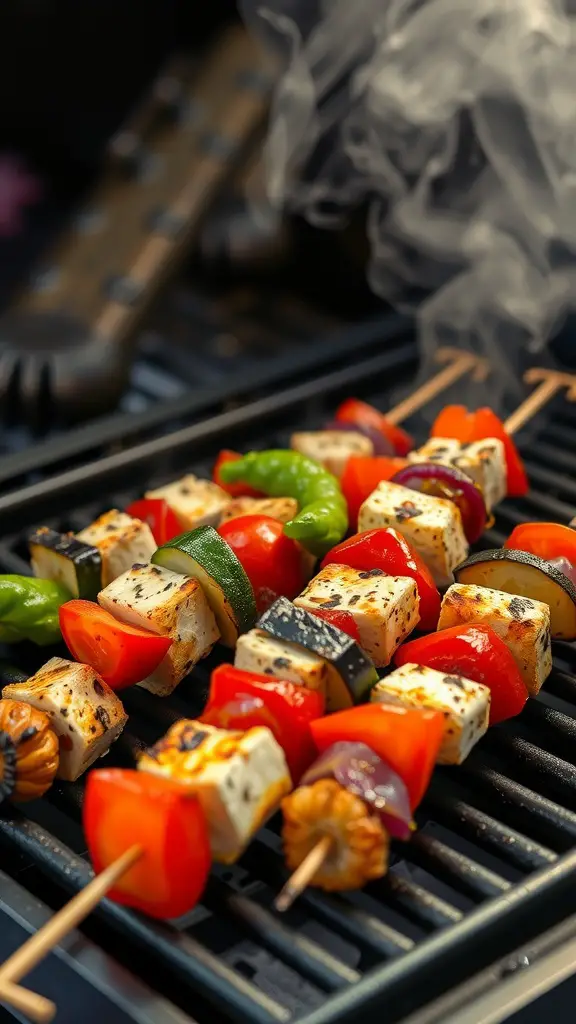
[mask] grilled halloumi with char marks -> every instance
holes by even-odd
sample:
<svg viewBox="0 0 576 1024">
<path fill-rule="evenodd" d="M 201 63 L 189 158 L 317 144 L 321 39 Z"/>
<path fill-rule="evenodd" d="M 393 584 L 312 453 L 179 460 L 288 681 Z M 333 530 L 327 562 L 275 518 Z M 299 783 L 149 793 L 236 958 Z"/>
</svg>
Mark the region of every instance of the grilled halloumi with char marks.
<svg viewBox="0 0 576 1024">
<path fill-rule="evenodd" d="M 141 755 L 138 768 L 170 779 L 183 785 L 196 795 L 204 811 L 209 831 L 212 853 L 215 860 L 226 864 L 233 863 L 240 855 L 254 834 L 278 808 L 281 800 L 293 787 L 283 751 L 268 728 L 254 727 L 243 733 L 219 729 L 193 720 L 181 720 L 148 752 Z"/>
<path fill-rule="evenodd" d="M 113 509 L 100 517 L 77 535 L 77 539 L 98 549 L 102 560 L 102 587 L 106 587 L 135 563 L 148 562 L 158 546 L 147 523 L 143 522 L 115 509 Z"/>
<path fill-rule="evenodd" d="M 371 701 L 394 704 L 409 708 L 418 708 L 442 711 L 445 717 L 443 740 L 437 760 L 439 764 L 461 764 L 488 728 L 491 694 L 487 687 L 460 676 L 443 673 L 430 668 L 412 664 L 405 664 L 381 680 L 372 690 Z"/>
<path fill-rule="evenodd" d="M 464 472 L 477 484 L 483 495 L 488 513 L 506 496 L 507 485 L 505 452 L 503 442 L 497 438 L 490 438 L 468 443 L 462 443 L 454 439 L 435 437 L 428 440 L 422 447 L 408 454 L 409 461 L 415 463 L 436 463 L 457 468 Z"/>
<path fill-rule="evenodd" d="M 370 439 L 361 433 L 353 431 L 325 430 L 326 431 L 300 432 L 292 435 L 290 445 L 292 449 L 318 462 L 338 478 L 342 476 L 347 461 L 350 456 L 372 456 L 374 452 L 374 447 Z"/>
<path fill-rule="evenodd" d="M 119 577 L 98 595 L 98 603 L 120 621 L 172 638 L 172 645 L 161 663 L 152 674 L 137 684 L 159 696 L 167 696 L 202 658 L 208 654 L 220 636 L 213 613 L 197 580 L 175 573 L 156 565 L 136 564 L 130 570 Z"/>
<path fill-rule="evenodd" d="M 453 584 L 443 598 L 438 626 L 440 630 L 463 624 L 483 624 L 491 627 L 509 648 L 518 666 L 523 680 L 530 695 L 536 696 L 552 669 L 552 659 L 550 629 L 550 611 L 548 605 L 529 598 L 513 596 L 507 593 L 475 585 Z"/>
<path fill-rule="evenodd" d="M 230 501 L 222 516 L 222 523 L 241 516 L 250 515 L 265 515 L 275 519 L 282 523 L 288 523 L 298 513 L 298 504 L 295 499 L 288 497 L 272 497 L 258 498 L 243 496 Z"/>
<path fill-rule="evenodd" d="M 52 727 L 59 739 L 59 761 L 58 778 L 73 782 L 98 758 L 105 754 L 121 732 L 128 719 L 120 699 L 91 667 L 56 657 L 51 659 L 34 675 L 26 680 L 3 687 L 3 698 L 23 701 L 49 715 Z"/>
<path fill-rule="evenodd" d="M 177 481 L 146 493 L 146 499 L 163 499 L 176 515 L 182 526 L 183 532 L 201 526 L 218 526 L 223 513 L 230 502 L 230 496 L 218 485 L 212 481 L 198 478 L 193 475 L 188 475 Z"/>
<path fill-rule="evenodd" d="M 253 629 L 238 638 L 234 663 L 236 667 L 243 670 L 275 677 L 300 684 L 309 689 L 318 691 L 325 695 L 328 669 L 324 659 L 295 644 L 282 642 L 270 636 L 262 630 Z"/>
<path fill-rule="evenodd" d="M 412 578 L 388 576 L 380 569 L 361 571 L 340 564 L 329 564 L 314 577 L 300 596 L 295 599 L 294 604 L 313 613 L 318 609 L 333 608 L 347 612 L 353 617 L 358 628 L 361 646 L 371 658 L 376 667 L 383 667 L 389 664 L 397 648 L 416 626 L 419 620 L 419 599 L 416 584 Z"/>
<path fill-rule="evenodd" d="M 358 533 L 380 527 L 393 527 L 406 537 L 429 567 L 438 586 L 448 586 L 453 580 L 453 569 L 468 556 L 468 544 L 464 533 L 460 511 L 452 501 L 427 495 L 387 481 L 382 481 L 361 506 L 358 519 Z"/>
</svg>

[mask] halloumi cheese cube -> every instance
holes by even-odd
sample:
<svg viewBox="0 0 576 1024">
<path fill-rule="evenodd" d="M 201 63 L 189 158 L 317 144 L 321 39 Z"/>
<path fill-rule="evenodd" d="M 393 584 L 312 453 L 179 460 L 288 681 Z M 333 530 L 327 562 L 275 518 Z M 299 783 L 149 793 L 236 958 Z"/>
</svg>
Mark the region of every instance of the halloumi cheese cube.
<svg viewBox="0 0 576 1024">
<path fill-rule="evenodd" d="M 291 448 L 318 462 L 338 478 L 342 476 L 347 461 L 350 456 L 372 456 L 374 452 L 374 447 L 371 441 L 361 433 L 353 431 L 325 430 L 326 431 L 300 432 L 292 435 L 290 444 Z"/>
<path fill-rule="evenodd" d="M 376 684 L 371 693 L 371 701 L 394 704 L 409 708 L 418 708 L 442 711 L 445 717 L 443 738 L 437 761 L 440 765 L 461 764 L 488 728 L 491 697 L 490 688 L 460 676 L 446 674 L 430 668 L 411 663 L 407 663 L 394 671 Z"/>
<path fill-rule="evenodd" d="M 457 440 L 448 438 L 432 437 L 422 447 L 408 454 L 409 461 L 415 463 L 425 463 L 434 462 L 448 466 L 453 466 L 463 471 L 475 482 L 482 492 L 488 512 L 506 496 L 507 485 L 505 452 L 503 442 L 497 438 L 489 438 L 469 443 L 462 443 Z"/>
<path fill-rule="evenodd" d="M 148 752 L 140 756 L 138 768 L 173 780 L 186 787 L 196 795 L 204 811 L 209 831 L 212 855 L 217 862 L 228 864 L 234 862 L 260 827 L 278 808 L 281 800 L 293 787 L 283 751 L 268 728 L 254 727 L 243 733 L 215 728 L 193 720 L 181 720 Z"/>
<path fill-rule="evenodd" d="M 202 658 L 208 654 L 220 636 L 213 613 L 197 580 L 175 573 L 156 565 L 137 564 L 114 581 L 98 595 L 98 603 L 120 621 L 149 630 L 155 634 L 172 637 L 172 644 L 164 659 L 152 674 L 137 684 L 160 697 L 168 695 Z"/>
<path fill-rule="evenodd" d="M 294 604 L 313 613 L 318 609 L 333 608 L 347 612 L 352 616 L 358 628 L 361 646 L 371 658 L 376 667 L 388 666 L 397 648 L 416 626 L 419 620 L 419 598 L 416 583 L 412 578 L 389 576 L 380 568 L 362 571 L 340 564 L 329 564 L 314 577 L 300 596 L 295 599 Z"/>
<path fill-rule="evenodd" d="M 420 555 L 430 569 L 437 586 L 446 586 L 453 581 L 453 570 L 468 555 L 468 544 L 464 533 L 460 511 L 453 502 L 421 493 L 391 482 L 382 481 L 361 506 L 358 519 L 358 532 L 380 527 L 393 527 L 404 536 Z"/>
<path fill-rule="evenodd" d="M 102 560 L 102 587 L 106 586 L 136 563 L 148 562 L 158 546 L 147 523 L 114 509 L 104 514 L 77 535 L 77 539 L 98 549 Z"/>
<path fill-rule="evenodd" d="M 265 515 L 275 519 L 282 523 L 290 521 L 298 513 L 298 504 L 295 499 L 288 497 L 275 497 L 256 498 L 244 496 L 231 500 L 223 513 L 221 521 L 223 523 L 238 517 L 248 515 Z"/>
<path fill-rule="evenodd" d="M 263 631 L 257 629 L 253 629 L 238 637 L 234 663 L 237 668 L 261 674 L 277 677 L 300 684 L 309 689 L 318 691 L 325 695 L 328 671 L 327 665 L 323 658 L 295 644 L 283 642 L 272 637 Z"/>
<path fill-rule="evenodd" d="M 509 648 L 518 666 L 523 680 L 530 695 L 535 696 L 552 670 L 552 658 L 550 632 L 550 611 L 548 605 L 529 598 L 513 596 L 507 593 L 475 585 L 453 584 L 446 593 L 442 602 L 438 626 L 439 630 L 463 624 L 483 624 L 491 627 Z"/>
<path fill-rule="evenodd" d="M 220 522 L 223 513 L 230 501 L 230 496 L 218 485 L 212 481 L 198 478 L 193 475 L 188 475 L 175 482 L 146 493 L 145 497 L 151 499 L 163 499 L 176 515 L 184 530 L 189 530 L 205 525 L 216 527 Z"/>
<path fill-rule="evenodd" d="M 52 727 L 59 739 L 60 755 L 58 777 L 73 782 L 97 759 L 106 753 L 126 725 L 127 717 L 121 700 L 91 667 L 54 656 L 29 679 L 6 686 L 1 694 L 5 698 L 23 701 L 49 715 Z"/>
</svg>

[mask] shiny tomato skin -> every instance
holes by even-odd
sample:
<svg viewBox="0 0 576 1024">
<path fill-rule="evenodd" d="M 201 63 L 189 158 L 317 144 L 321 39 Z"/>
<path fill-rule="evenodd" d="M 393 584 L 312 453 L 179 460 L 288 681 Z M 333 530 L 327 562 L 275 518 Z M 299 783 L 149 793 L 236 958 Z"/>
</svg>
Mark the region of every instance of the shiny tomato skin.
<svg viewBox="0 0 576 1024">
<path fill-rule="evenodd" d="M 133 503 L 125 509 L 127 514 L 148 524 L 156 542 L 160 546 L 180 535 L 183 531 L 180 521 L 165 500 L 159 499 L 144 498 Z"/>
<path fill-rule="evenodd" d="M 390 576 L 406 576 L 416 581 L 420 602 L 419 610 L 420 620 L 417 628 L 425 632 L 436 629 L 440 611 L 441 601 L 440 595 L 428 568 L 403 535 L 391 527 L 375 529 L 356 534 L 340 543 L 327 554 L 322 563 L 322 567 L 332 563 L 342 564 L 361 571 L 380 569 Z"/>
<path fill-rule="evenodd" d="M 397 666 L 412 663 L 420 665 L 451 675 L 459 675 L 485 686 L 491 691 L 490 725 L 496 724 L 520 713 L 528 698 L 528 694 L 513 656 L 503 640 L 488 626 L 471 624 L 453 627 L 407 642 L 397 651 L 394 660 Z"/>
<path fill-rule="evenodd" d="M 164 658 L 172 643 L 171 637 L 162 636 L 121 622 L 96 603 L 80 599 L 65 602 L 59 609 L 59 620 L 63 638 L 71 654 L 77 661 L 91 666 L 113 690 L 118 691 L 136 684 L 151 674 Z"/>
<path fill-rule="evenodd" d="M 292 600 L 301 592 L 306 582 L 301 547 L 284 533 L 283 524 L 269 516 L 261 515 L 247 515 L 232 519 L 218 527 L 218 533 L 231 547 L 244 569 L 253 587 L 257 610 L 260 615 L 281 595 Z"/>
</svg>

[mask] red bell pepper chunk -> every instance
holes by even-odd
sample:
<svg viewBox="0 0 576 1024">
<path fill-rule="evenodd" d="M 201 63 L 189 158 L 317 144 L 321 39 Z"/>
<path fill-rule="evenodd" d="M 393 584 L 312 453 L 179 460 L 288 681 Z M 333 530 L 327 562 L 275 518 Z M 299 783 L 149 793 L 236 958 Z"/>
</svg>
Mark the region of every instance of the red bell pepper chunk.
<svg viewBox="0 0 576 1024">
<path fill-rule="evenodd" d="M 224 490 L 233 497 L 251 496 L 252 497 L 262 497 L 263 493 L 252 488 L 248 485 L 242 482 L 227 483 L 222 480 L 220 474 L 220 469 L 224 464 L 240 460 L 244 456 L 234 451 L 225 449 L 220 451 L 213 470 L 213 481 L 219 485 Z"/>
<path fill-rule="evenodd" d="M 192 910 L 201 896 L 207 880 L 211 863 L 210 847 L 205 817 L 197 799 L 178 783 L 143 772 L 118 769 L 105 769 L 89 772 L 83 804 L 83 822 L 86 839 L 94 869 L 97 875 L 133 846 L 140 846 L 143 854 L 106 895 L 115 902 L 132 907 L 158 919 L 175 919 Z"/>
<path fill-rule="evenodd" d="M 137 500 L 125 509 L 127 514 L 148 524 L 156 542 L 160 546 L 183 533 L 182 526 L 176 515 L 164 499 L 148 499 Z"/>
<path fill-rule="evenodd" d="M 404 456 L 414 448 L 413 438 L 403 429 L 389 421 L 386 416 L 377 409 L 367 403 L 350 397 L 340 405 L 336 412 L 335 419 L 341 422 L 355 424 L 372 428 L 378 430 L 389 441 L 397 455 Z"/>
<path fill-rule="evenodd" d="M 360 507 L 369 496 L 376 488 L 380 482 L 389 480 L 408 465 L 408 461 L 404 458 L 383 456 L 368 457 L 358 456 L 350 456 L 347 461 L 341 480 L 341 487 L 348 505 L 349 518 L 352 529 L 356 527 Z"/>
<path fill-rule="evenodd" d="M 525 551 L 535 555 L 547 561 L 551 561 L 558 558 L 564 558 L 576 567 L 576 531 L 572 527 L 554 523 L 523 523 L 516 526 L 504 544 L 505 548 Z"/>
<path fill-rule="evenodd" d="M 230 520 L 218 526 L 218 532 L 233 550 L 252 585 L 258 613 L 262 615 L 280 595 L 292 599 L 302 591 L 306 581 L 304 562 L 300 545 L 285 534 L 283 524 L 267 515 L 245 515 Z"/>
<path fill-rule="evenodd" d="M 311 723 L 312 736 L 320 754 L 339 741 L 363 742 L 367 745 L 403 779 L 408 791 L 412 810 L 418 806 L 426 791 L 436 762 L 444 731 L 444 714 L 438 711 L 419 709 L 409 709 L 394 705 L 374 703 L 355 707 L 316 720 Z"/>
<path fill-rule="evenodd" d="M 324 714 L 324 702 L 321 694 L 291 682 L 247 672 L 230 665 L 221 665 L 212 672 L 208 701 L 200 720 L 211 725 L 227 729 L 246 730 L 255 726 L 267 726 L 284 751 L 293 782 L 297 784 L 300 778 L 314 760 L 316 753 L 310 730 L 310 722 Z"/>
<path fill-rule="evenodd" d="M 122 690 L 143 680 L 155 670 L 167 653 L 172 643 L 172 639 L 116 620 L 113 615 L 92 601 L 74 599 L 63 604 L 59 610 L 59 620 L 63 638 L 71 654 L 77 661 L 91 666 L 114 691 Z"/>
<path fill-rule="evenodd" d="M 478 624 L 453 627 L 416 639 L 405 644 L 397 651 L 394 660 L 397 665 L 412 663 L 435 669 L 450 675 L 459 675 L 486 686 L 491 690 L 490 726 L 520 713 L 528 698 L 528 694 L 515 661 L 508 647 L 490 627 Z"/>
<path fill-rule="evenodd" d="M 313 609 L 307 609 L 310 613 L 327 621 L 350 636 L 360 645 L 360 636 L 357 624 L 353 616 L 349 611 L 332 608 L 323 608 L 317 607 Z"/>
<path fill-rule="evenodd" d="M 512 438 L 506 431 L 503 423 L 490 408 L 484 407 L 474 412 L 470 412 L 463 406 L 447 406 L 438 416 L 432 427 L 431 436 L 455 438 L 463 443 L 467 443 L 493 437 L 500 439 L 504 444 L 507 472 L 507 495 L 513 497 L 522 497 L 528 493 L 529 485 L 521 457 Z"/>
<path fill-rule="evenodd" d="M 437 626 L 441 603 L 440 595 L 429 570 L 420 557 L 403 536 L 392 528 L 378 528 L 355 535 L 339 544 L 326 555 L 321 567 L 333 563 L 343 564 L 359 570 L 381 569 L 388 575 L 409 577 L 416 581 L 420 601 L 420 622 L 418 628 L 424 631 L 434 630 Z"/>
</svg>

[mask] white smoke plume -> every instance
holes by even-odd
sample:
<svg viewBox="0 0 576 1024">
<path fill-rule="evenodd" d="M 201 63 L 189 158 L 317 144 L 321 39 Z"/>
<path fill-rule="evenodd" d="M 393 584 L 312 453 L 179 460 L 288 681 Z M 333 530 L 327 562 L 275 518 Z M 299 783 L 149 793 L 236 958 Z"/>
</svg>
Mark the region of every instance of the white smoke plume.
<svg viewBox="0 0 576 1024">
<path fill-rule="evenodd" d="M 540 353 L 576 302 L 576 13 L 560 0 L 240 0 L 245 22 L 285 55 L 286 67 L 275 96 L 265 154 L 270 202 L 296 211 L 318 226 L 335 226 L 358 204 L 366 205 L 371 254 L 369 281 L 376 292 L 398 308 L 416 309 L 424 355 L 430 357 L 439 341 L 460 344 L 498 360 L 509 385 L 517 378 L 517 351 Z"/>
</svg>

